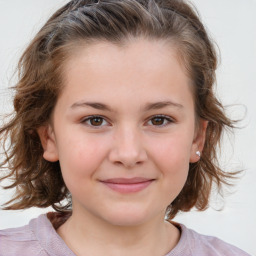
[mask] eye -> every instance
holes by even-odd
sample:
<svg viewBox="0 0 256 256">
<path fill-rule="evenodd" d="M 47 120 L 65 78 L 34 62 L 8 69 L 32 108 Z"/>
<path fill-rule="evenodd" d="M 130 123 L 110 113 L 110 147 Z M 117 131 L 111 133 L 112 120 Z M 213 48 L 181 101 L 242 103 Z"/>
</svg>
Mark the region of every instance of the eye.
<svg viewBox="0 0 256 256">
<path fill-rule="evenodd" d="M 174 122 L 174 120 L 168 116 L 162 115 L 158 115 L 153 117 L 147 122 L 151 125 L 156 126 L 165 126 L 169 124 Z"/>
<path fill-rule="evenodd" d="M 87 125 L 90 126 L 96 127 L 107 126 L 108 124 L 108 123 L 103 117 L 99 116 L 92 116 L 88 117 L 82 120 L 82 123 Z"/>
</svg>

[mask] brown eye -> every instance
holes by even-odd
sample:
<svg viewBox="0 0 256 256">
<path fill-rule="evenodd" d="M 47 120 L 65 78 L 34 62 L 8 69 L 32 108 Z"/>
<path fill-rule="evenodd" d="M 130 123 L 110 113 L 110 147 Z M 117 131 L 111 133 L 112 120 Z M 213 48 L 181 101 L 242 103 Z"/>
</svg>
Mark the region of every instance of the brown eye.
<svg viewBox="0 0 256 256">
<path fill-rule="evenodd" d="M 81 121 L 81 123 L 87 125 L 85 126 L 94 127 L 99 127 L 99 128 L 103 126 L 107 126 L 110 124 L 105 120 L 106 119 L 100 116 L 90 116 L 86 118 Z"/>
<path fill-rule="evenodd" d="M 89 119 L 90 125 L 95 126 L 101 126 L 103 123 L 103 118 L 99 117 L 94 117 Z"/>
<path fill-rule="evenodd" d="M 165 118 L 163 117 L 155 117 L 151 119 L 152 124 L 155 125 L 160 126 L 158 125 L 163 125 L 165 120 Z"/>
<path fill-rule="evenodd" d="M 155 126 L 163 127 L 168 125 L 169 124 L 174 122 L 173 119 L 168 116 L 164 116 L 160 115 L 159 116 L 155 116 L 150 119 L 149 122 L 150 125 Z"/>
</svg>

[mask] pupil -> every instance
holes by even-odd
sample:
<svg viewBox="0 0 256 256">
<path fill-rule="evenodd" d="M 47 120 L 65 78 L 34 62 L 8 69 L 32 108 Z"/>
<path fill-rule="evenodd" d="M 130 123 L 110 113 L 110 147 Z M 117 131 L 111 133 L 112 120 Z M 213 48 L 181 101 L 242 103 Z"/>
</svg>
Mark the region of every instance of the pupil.
<svg viewBox="0 0 256 256">
<path fill-rule="evenodd" d="M 95 126 L 97 126 L 101 125 L 103 121 L 102 118 L 98 117 L 93 118 L 91 120 L 91 124 Z"/>
<path fill-rule="evenodd" d="M 163 123 L 163 118 L 161 117 L 155 117 L 154 119 L 153 117 L 152 123 L 155 125 L 162 125 Z"/>
</svg>

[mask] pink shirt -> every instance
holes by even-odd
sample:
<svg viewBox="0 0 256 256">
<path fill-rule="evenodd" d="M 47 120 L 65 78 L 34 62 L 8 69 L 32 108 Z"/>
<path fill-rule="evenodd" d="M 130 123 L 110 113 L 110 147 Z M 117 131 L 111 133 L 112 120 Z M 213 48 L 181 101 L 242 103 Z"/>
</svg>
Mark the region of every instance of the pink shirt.
<svg viewBox="0 0 256 256">
<path fill-rule="evenodd" d="M 56 232 L 55 228 L 61 225 L 61 221 L 56 220 L 56 218 L 62 219 L 62 223 L 67 218 L 59 218 L 57 214 L 47 214 L 51 221 L 47 218 L 47 215 L 41 215 L 37 218 L 30 221 L 28 225 L 18 228 L 7 229 L 0 231 L 0 256 L 75 256 L 75 255 Z M 179 227 L 181 230 L 181 237 L 178 243 L 174 249 L 164 256 L 250 256 L 247 253 L 231 245 L 226 243 L 219 239 L 214 237 L 202 235 L 192 230 L 187 228 L 183 225 L 179 223 Z"/>
</svg>

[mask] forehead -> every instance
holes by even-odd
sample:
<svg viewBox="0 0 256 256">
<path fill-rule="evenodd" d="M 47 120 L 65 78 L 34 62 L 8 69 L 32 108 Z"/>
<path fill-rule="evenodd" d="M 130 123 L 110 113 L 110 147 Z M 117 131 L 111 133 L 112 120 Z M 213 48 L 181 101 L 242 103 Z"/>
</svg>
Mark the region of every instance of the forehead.
<svg viewBox="0 0 256 256">
<path fill-rule="evenodd" d="M 63 68 L 64 84 L 64 91 L 67 90 L 73 91 L 79 88 L 84 90 L 85 94 L 104 98 L 111 91 L 113 95 L 125 89 L 128 96 L 129 91 L 134 93 L 133 98 L 158 95 L 163 98 L 165 95 L 176 94 L 178 89 L 181 95 L 184 90 L 184 94 L 191 92 L 192 84 L 177 56 L 177 51 L 175 45 L 169 42 L 162 40 L 156 40 L 136 39 L 120 44 L 99 41 L 88 45 L 80 44 L 70 56 Z"/>
<path fill-rule="evenodd" d="M 128 71 L 137 68 L 138 72 L 140 71 L 155 72 L 163 67 L 165 65 L 168 69 L 167 65 L 171 69 L 178 68 L 181 73 L 191 82 L 188 74 L 187 74 L 185 66 L 179 55 L 179 50 L 176 42 L 171 40 L 136 38 L 131 38 L 117 43 L 113 42 L 101 41 L 80 42 L 73 45 L 72 50 L 69 50 L 68 57 L 64 64 L 63 75 L 65 79 L 70 78 L 70 73 L 75 69 L 79 70 L 78 62 L 82 64 L 81 69 L 85 66 L 95 68 L 95 66 L 99 72 L 101 67 L 102 68 L 106 69 L 106 72 L 116 64 L 116 69 L 125 69 Z M 174 63 L 177 64 L 174 68 Z M 163 72 L 167 70 L 164 68 Z"/>
</svg>

